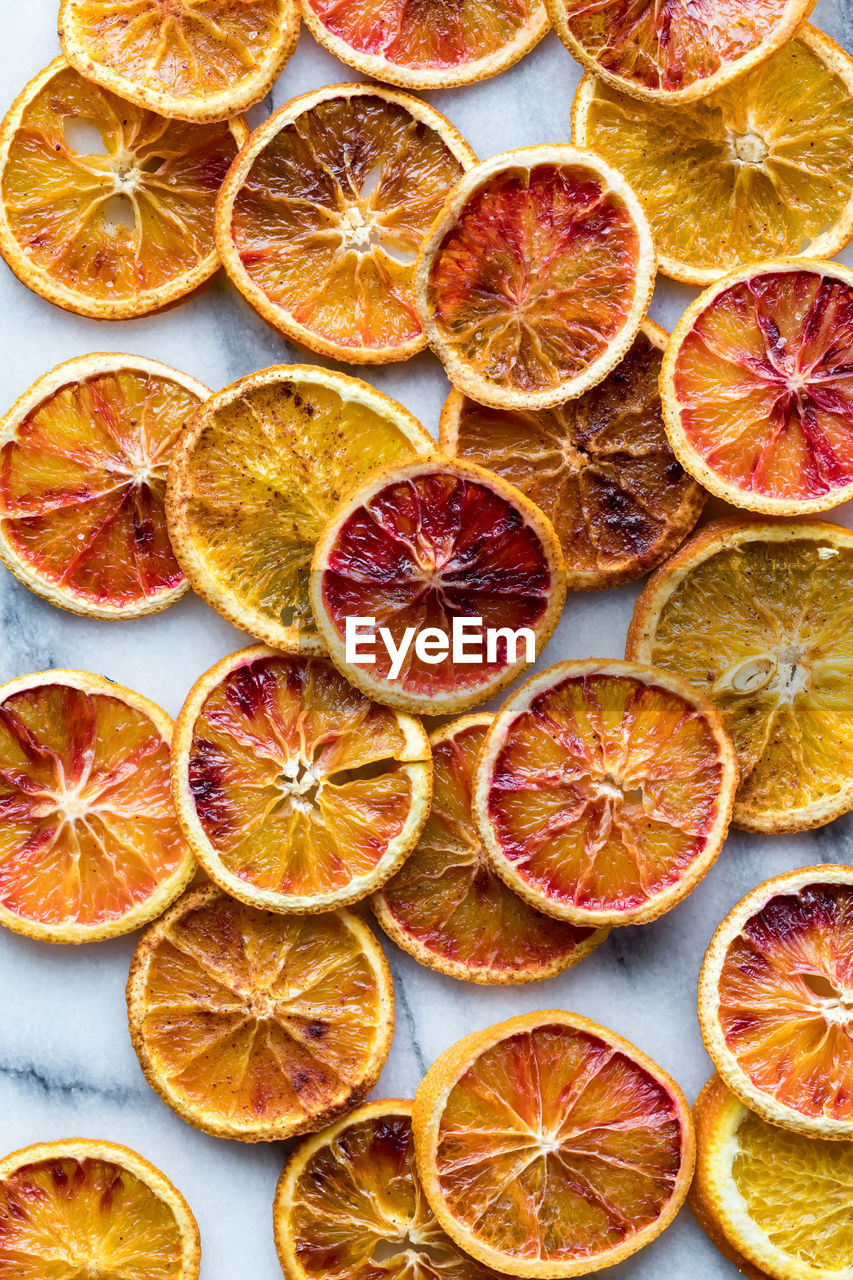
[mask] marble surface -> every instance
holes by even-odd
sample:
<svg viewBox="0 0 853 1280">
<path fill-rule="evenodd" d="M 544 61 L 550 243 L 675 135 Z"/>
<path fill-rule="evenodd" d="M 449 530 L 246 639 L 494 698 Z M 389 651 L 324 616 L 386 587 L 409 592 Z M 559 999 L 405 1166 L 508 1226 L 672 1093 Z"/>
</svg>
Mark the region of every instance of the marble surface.
<svg viewBox="0 0 853 1280">
<path fill-rule="evenodd" d="M 159 1165 L 185 1193 L 199 1221 L 203 1243 L 202 1280 L 277 1280 L 280 1272 L 273 1245 L 270 1206 L 285 1147 L 277 1145 L 254 1147 L 205 1137 L 183 1123 L 148 1089 L 126 1033 L 124 989 L 134 938 L 73 949 L 36 944 L 0 928 L 0 1154 L 30 1142 L 82 1135 L 126 1142 Z M 798 837 L 764 838 L 733 832 L 716 866 L 685 903 L 652 925 L 619 930 L 577 969 L 544 983 L 504 991 L 465 984 L 431 973 L 385 943 L 396 985 L 397 1023 L 395 1044 L 374 1096 L 410 1096 L 428 1064 L 459 1035 L 516 1013 L 555 1006 L 575 1010 L 626 1035 L 671 1072 L 692 1100 L 710 1072 L 695 1017 L 695 987 L 701 956 L 718 921 L 743 894 L 767 876 L 822 861 L 852 862 L 853 816 Z M 271 363 L 312 359 L 269 330 L 223 280 L 167 314 L 124 323 L 95 322 L 67 314 L 31 294 L 0 263 L 0 410 L 58 361 L 93 350 L 121 350 L 165 360 L 216 388 Z M 160 615 L 126 624 L 90 621 L 55 610 L 0 570 L 0 680 L 53 666 L 92 669 L 140 690 L 175 714 L 196 675 L 246 639 L 194 597 Z M 483 157 L 520 144 L 566 141 L 578 68 L 552 34 L 519 65 L 494 81 L 431 96 Z M 571 598 L 542 666 L 567 657 L 620 656 L 636 586 Z M 54 0 L 3 1 L 4 55 L 0 62 L 0 106 L 57 53 Z M 736 1276 L 685 1210 L 659 1241 L 615 1270 L 623 1280 L 656 1280 L 690 1273 L 694 1280 Z M 364 371 L 368 381 L 402 400 L 433 432 L 448 385 L 437 361 L 425 354 L 406 364 Z M 305 90 L 357 77 L 302 33 L 297 51 L 260 113 Z M 818 0 L 813 21 L 853 50 L 853 8 L 849 0 Z M 655 294 L 652 315 L 670 329 L 694 291 L 663 282 Z M 849 510 L 829 514 L 850 525 Z"/>
</svg>

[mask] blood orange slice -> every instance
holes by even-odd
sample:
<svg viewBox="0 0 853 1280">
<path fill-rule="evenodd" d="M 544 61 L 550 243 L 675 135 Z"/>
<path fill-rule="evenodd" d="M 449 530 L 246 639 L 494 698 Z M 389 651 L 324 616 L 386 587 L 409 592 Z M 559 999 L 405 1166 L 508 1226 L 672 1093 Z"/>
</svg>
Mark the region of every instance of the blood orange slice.
<svg viewBox="0 0 853 1280">
<path fill-rule="evenodd" d="M 160 913 L 182 891 L 196 868 L 182 837 L 169 793 L 169 750 L 173 724 L 165 712 L 144 697 L 99 676 L 73 671 L 56 670 L 12 680 L 0 689 L 0 924 L 47 943 L 83 943 L 130 932 Z"/>
<path fill-rule="evenodd" d="M 187 893 L 142 936 L 133 957 L 127 991 L 131 1038 L 148 1082 L 184 1120 L 205 1132 L 249 1142 L 278 1140 L 321 1128 L 356 1105 L 376 1082 L 389 1050 L 393 1032 L 393 987 L 381 949 L 365 923 L 346 910 L 312 917 L 278 915 L 245 906 L 211 885 Z"/>
<path fill-rule="evenodd" d="M 694 1141 L 689 1109 L 679 1088 L 666 1073 L 630 1043 L 601 1026 L 572 1013 L 552 1009 L 516 1017 L 463 1038 L 435 1061 L 416 1093 L 413 1121 L 418 1169 L 427 1198 L 441 1226 L 468 1254 L 508 1275 L 549 1279 L 587 1274 L 620 1261 L 652 1241 L 671 1222 L 685 1198 L 693 1171 Z"/>
<path fill-rule="evenodd" d="M 508 698 L 487 735 L 477 766 L 473 806 L 488 857 L 507 885 L 539 910 L 580 925 L 623 925 L 651 921 L 683 900 L 714 863 L 727 833 L 737 779 L 735 753 L 713 706 L 681 680 L 637 664 L 592 660 L 561 663 L 535 676 Z"/>
<path fill-rule="evenodd" d="M 488 865 L 471 808 L 471 796 L 476 759 L 493 716 L 484 713 L 452 721 L 430 735 L 435 775 L 431 812 L 416 847 L 397 874 L 370 900 L 381 927 L 396 943 L 424 965 L 459 979 L 488 984 L 523 983 L 549 977 L 578 963 L 604 939 L 606 932 L 578 928 L 542 915 L 506 887 Z"/>
<path fill-rule="evenodd" d="M 541 651 L 556 626 L 565 597 L 565 574 L 560 548 L 550 523 L 530 501 L 500 478 L 470 464 L 436 458 L 382 469 L 342 500 L 319 537 L 312 562 L 310 593 L 315 618 L 335 664 L 351 682 L 371 697 L 403 710 L 435 715 L 466 710 L 503 690 Z M 359 619 L 360 637 L 356 651 L 347 655 L 348 618 Z M 458 628 L 468 626 L 464 658 Z"/>
<path fill-rule="evenodd" d="M 26 585 L 58 606 L 92 617 L 127 618 L 155 612 L 173 603 L 187 591 L 187 584 L 168 541 L 164 505 L 167 469 L 173 447 L 188 415 L 211 393 L 196 380 L 154 361 L 126 355 L 95 354 L 68 361 L 46 374 L 18 399 L 0 424 L 0 559 Z"/>
</svg>

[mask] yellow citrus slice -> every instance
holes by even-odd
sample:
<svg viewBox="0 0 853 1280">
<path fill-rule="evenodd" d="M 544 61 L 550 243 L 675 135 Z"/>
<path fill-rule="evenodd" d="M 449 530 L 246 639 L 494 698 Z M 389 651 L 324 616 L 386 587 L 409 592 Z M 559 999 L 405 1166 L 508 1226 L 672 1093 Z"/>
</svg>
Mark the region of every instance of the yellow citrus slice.
<svg viewBox="0 0 853 1280">
<path fill-rule="evenodd" d="M 623 359 L 603 381 L 582 396 L 554 409 L 538 411 L 488 409 L 453 388 L 442 410 L 439 442 L 443 453 L 486 467 L 516 486 L 549 517 L 565 554 L 568 589 L 594 590 L 629 581 L 646 573 L 677 547 L 696 522 L 704 504 L 704 492 L 679 466 L 664 432 L 658 382 L 666 333 L 647 319 Z"/>
<path fill-rule="evenodd" d="M 159 611 L 179 599 L 189 587 L 169 544 L 164 507 L 167 465 L 186 418 L 211 392 L 191 377 L 154 361 L 128 355 L 94 354 L 67 361 L 37 380 L 15 403 L 0 423 L 0 559 L 26 586 L 59 606 L 94 618 L 130 618 Z"/>
<path fill-rule="evenodd" d="M 476 760 L 493 716 L 481 713 L 452 721 L 431 734 L 434 775 L 432 808 L 417 845 L 400 870 L 370 899 L 373 911 L 385 932 L 420 963 L 456 978 L 486 984 L 519 984 L 549 977 L 578 963 L 606 937 L 605 931 L 579 928 L 538 913 L 508 888 L 489 866 L 470 806 Z"/>
<path fill-rule="evenodd" d="M 850 1206 L 853 1195 L 853 1143 L 810 1138 L 772 1125 L 751 1111 L 715 1076 L 704 1088 L 694 1107 L 697 1144 L 696 1177 L 691 1195 L 700 1221 L 713 1241 L 729 1257 L 733 1252 L 750 1267 L 771 1280 L 848 1280 L 853 1239 Z"/>
<path fill-rule="evenodd" d="M 223 120 L 248 108 L 266 95 L 296 46 L 299 28 L 298 0 L 198 0 L 60 0 L 59 33 L 64 55 L 80 74 L 126 100 L 169 117 L 193 121 Z"/>
<path fill-rule="evenodd" d="M 547 1010 L 516 1017 L 463 1038 L 434 1062 L 415 1095 L 413 1122 L 418 1169 L 425 1193 L 441 1226 L 468 1254 L 508 1275 L 549 1279 L 587 1274 L 620 1261 L 652 1241 L 670 1224 L 685 1198 L 693 1171 L 694 1141 L 689 1109 L 678 1085 L 644 1054 L 608 1029 L 570 1012 Z"/>
<path fill-rule="evenodd" d="M 461 712 L 495 695 L 513 681 L 539 655 L 556 627 L 565 597 L 565 573 L 561 551 L 551 524 L 524 495 L 499 477 L 473 465 L 436 457 L 381 469 L 341 501 L 321 533 L 315 549 L 309 588 L 314 615 L 331 657 L 347 679 L 371 697 L 402 710 L 432 715 Z M 348 654 L 349 618 L 359 619 L 360 633 L 357 649 Z"/>
<path fill-rule="evenodd" d="M 241 379 L 210 398 L 189 421 L 175 449 L 169 473 L 166 506 L 171 544 L 194 590 L 237 627 L 276 648 L 287 644 L 301 625 L 313 626 L 308 595 L 309 569 L 317 537 L 341 496 L 379 466 L 432 451 L 434 440 L 402 405 L 358 380 L 340 373 L 304 366 L 276 366 Z"/>
<path fill-rule="evenodd" d="M 704 958 L 699 985 L 699 1019 L 705 1044 L 723 1080 L 749 1108 L 771 1122 L 816 1138 L 853 1138 L 853 867 L 824 865 L 780 875 L 762 884 L 741 900 L 718 928 Z"/>
<path fill-rule="evenodd" d="M 13 103 L 0 126 L 0 253 L 17 277 L 34 292 L 69 311 L 98 319 L 125 319 L 162 309 L 205 283 L 220 265 L 213 241 L 214 207 L 217 191 L 247 132 L 240 121 L 198 125 L 174 121 L 130 104 L 85 79 L 60 56 L 29 83 Z"/>
<path fill-rule="evenodd" d="M 77 671 L 57 670 L 23 676 L 0 687 L 0 924 L 46 943 L 84 943 L 131 932 L 160 913 L 181 893 L 195 871 L 195 863 L 182 837 L 169 792 L 169 753 L 173 722 L 162 710 L 143 696 L 99 676 Z"/>
<path fill-rule="evenodd" d="M 110 1142 L 80 1138 L 32 1145 L 0 1159 L 0 1280 L 81 1280 L 98 1277 L 120 1280 L 197 1280 L 200 1267 L 200 1241 L 197 1223 L 185 1199 L 158 1169 L 129 1148 Z"/>
<path fill-rule="evenodd" d="M 691 683 L 717 706 L 737 751 L 740 779 L 733 816 L 737 825 L 756 832 L 799 831 L 825 824 L 853 807 L 853 698 L 848 674 L 853 663 L 853 533 L 825 522 L 766 521 L 748 524 L 729 520 L 705 527 L 653 576 L 636 603 L 626 648 L 627 657 L 659 666 Z"/>
<path fill-rule="evenodd" d="M 473 152 L 454 126 L 439 112 L 421 100 L 376 85 L 352 84 L 326 87 L 292 99 L 256 129 L 229 172 L 216 205 L 216 243 L 228 275 L 253 308 L 286 337 L 322 355 L 354 363 L 379 363 L 407 359 L 427 345 L 412 299 L 413 264 L 419 247 L 455 180 L 476 161 Z"/>
<path fill-rule="evenodd" d="M 317 638 L 304 636 L 280 653 L 258 645 L 223 658 L 194 684 L 179 715 L 172 754 L 173 794 L 181 825 L 204 870 L 228 893 L 252 905 L 283 912 L 324 911 L 362 899 L 390 877 L 415 845 L 429 813 L 432 771 L 429 740 L 419 720 L 376 704 L 351 687 L 330 662 Z"/>
<path fill-rule="evenodd" d="M 736 82 L 695 103 L 672 105 L 637 100 L 588 73 L 579 84 L 572 110 L 572 140 L 578 147 L 589 147 L 621 171 L 634 188 L 651 223 L 661 272 L 696 286 L 711 283 L 729 272 L 771 257 L 830 258 L 853 236 L 853 159 L 849 145 L 853 122 L 853 60 L 829 37 L 805 23 L 790 42 Z"/>
<path fill-rule="evenodd" d="M 188 1123 L 216 1136 L 251 1142 L 279 1140 L 321 1128 L 354 1107 L 375 1084 L 390 1048 L 393 1031 L 393 986 L 381 949 L 365 923 L 345 910 L 317 916 L 281 915 L 250 908 L 210 885 L 189 892 L 141 936 L 132 962 L 127 991 L 130 1033 L 148 1084 Z"/>
<path fill-rule="evenodd" d="M 637 333 L 652 294 L 656 258 L 649 227 L 637 198 L 622 176 L 591 153 L 564 146 L 541 145 L 503 153 L 472 168 L 454 186 L 421 249 L 415 271 L 415 301 L 426 335 L 454 385 L 477 402 L 494 407 L 530 410 L 549 408 L 580 395 L 602 380 L 626 353 Z"/>
</svg>

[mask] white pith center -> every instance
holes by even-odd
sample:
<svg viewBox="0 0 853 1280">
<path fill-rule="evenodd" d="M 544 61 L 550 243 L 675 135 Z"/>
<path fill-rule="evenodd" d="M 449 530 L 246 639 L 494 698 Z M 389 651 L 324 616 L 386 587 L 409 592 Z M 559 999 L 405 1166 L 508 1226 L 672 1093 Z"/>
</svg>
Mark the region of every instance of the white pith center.
<svg viewBox="0 0 853 1280">
<path fill-rule="evenodd" d="M 308 762 L 297 756 L 287 760 L 277 781 L 277 785 L 283 797 L 287 798 L 294 809 L 305 814 L 317 814 L 314 796 L 323 779 L 312 762 Z"/>
<path fill-rule="evenodd" d="M 733 160 L 740 165 L 760 167 L 766 159 L 769 152 L 769 147 L 763 138 L 758 134 L 748 129 L 745 133 L 737 134 L 733 132 L 729 134 L 729 144 Z"/>
<path fill-rule="evenodd" d="M 778 702 L 791 704 L 809 685 L 811 665 L 806 648 L 800 644 L 780 646 L 777 650 L 751 656 L 727 671 L 714 682 L 713 693 L 731 692 L 744 695 L 753 695 L 765 691 L 774 695 Z"/>
</svg>

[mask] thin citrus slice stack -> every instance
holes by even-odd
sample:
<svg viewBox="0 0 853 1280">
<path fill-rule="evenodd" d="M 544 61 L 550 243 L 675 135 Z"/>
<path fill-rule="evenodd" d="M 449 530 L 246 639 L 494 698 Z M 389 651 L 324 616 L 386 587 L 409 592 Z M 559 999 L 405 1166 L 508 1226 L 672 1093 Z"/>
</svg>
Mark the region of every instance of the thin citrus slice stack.
<svg viewBox="0 0 853 1280">
<path fill-rule="evenodd" d="M 247 376 L 213 396 L 192 416 L 172 456 L 166 503 L 169 533 L 174 550 L 194 589 L 235 626 L 276 647 L 289 643 L 295 627 L 311 622 L 308 588 L 309 566 L 318 534 L 342 495 L 379 466 L 431 451 L 434 440 L 403 406 L 360 381 L 337 372 L 302 366 L 278 366 Z"/>
<path fill-rule="evenodd" d="M 716 1076 L 703 1089 L 694 1107 L 697 1144 L 696 1178 L 690 1195 L 700 1221 L 714 1243 L 743 1270 L 743 1264 L 771 1280 L 848 1280 L 853 1239 L 850 1206 L 853 1195 L 853 1143 L 811 1138 L 779 1128 L 750 1111 Z"/>
<path fill-rule="evenodd" d="M 186 886 L 196 866 L 182 837 L 169 792 L 169 750 L 173 724 L 165 712 L 142 696 L 99 676 L 77 671 L 56 670 L 15 679 L 0 688 L 0 924 L 44 942 L 77 943 L 99 940 L 132 931 L 164 910 Z"/>
<path fill-rule="evenodd" d="M 557 624 L 565 597 L 565 572 L 560 547 L 550 523 L 525 496 L 497 476 L 471 464 L 437 458 L 383 468 L 340 502 L 317 541 L 309 582 L 313 613 L 334 662 L 348 679 L 369 696 L 403 710 L 435 715 L 464 711 L 501 691 L 540 654 Z M 360 624 L 355 645 L 350 644 L 353 618 Z"/>
<path fill-rule="evenodd" d="M 172 757 L 173 793 L 180 823 L 203 868 L 228 893 L 252 905 L 285 912 L 326 911 L 367 896 L 394 873 L 415 844 L 429 813 L 432 773 L 429 740 L 419 721 L 374 703 L 350 686 L 328 660 L 317 639 L 305 636 L 280 653 L 258 645 L 223 658 L 194 684 L 177 719 Z"/>
<path fill-rule="evenodd" d="M 579 928 L 540 914 L 508 889 L 488 864 L 470 807 L 476 759 L 493 716 L 484 713 L 451 721 L 430 735 L 435 775 L 431 812 L 416 847 L 397 874 L 371 898 L 371 906 L 382 928 L 396 943 L 424 965 L 459 979 L 487 984 L 525 983 L 552 976 L 574 965 L 591 952 L 606 936 L 605 932 Z"/>
<path fill-rule="evenodd" d="M 704 491 L 680 468 L 664 432 L 658 383 L 662 352 L 668 335 L 647 319 L 624 358 L 603 381 L 579 398 L 551 410 L 538 411 L 489 409 L 453 388 L 442 410 L 439 447 L 449 456 L 462 458 L 491 470 L 518 488 L 550 518 L 566 558 L 568 589 L 599 589 L 637 578 L 659 563 L 678 546 L 697 520 L 704 503 Z"/>
<path fill-rule="evenodd" d="M 181 598 L 188 586 L 168 541 L 164 504 L 168 461 L 185 420 L 211 392 L 189 376 L 154 361 L 127 355 L 93 354 L 65 362 L 39 379 L 15 403 L 0 424 L 0 558 L 23 583 L 58 606 L 92 617 L 125 618 L 156 612 Z"/>
<path fill-rule="evenodd" d="M 569 1012 L 547 1010 L 516 1017 L 463 1038 L 434 1062 L 416 1093 L 413 1121 L 418 1169 L 425 1194 L 441 1226 L 468 1254 L 508 1275 L 553 1279 L 586 1274 L 615 1264 L 650 1242 L 669 1225 L 683 1202 L 693 1173 L 694 1141 L 689 1109 L 677 1084 L 633 1045 L 601 1026 Z"/>
<path fill-rule="evenodd" d="M 853 662 L 853 533 L 825 522 L 768 521 L 753 523 L 730 521 L 706 526 L 652 577 L 636 603 L 626 648 L 627 657 L 661 667 L 688 681 L 716 704 L 736 748 L 741 779 L 733 815 L 736 824 L 756 832 L 799 831 L 825 824 L 853 807 L 853 698 L 849 676 Z"/>
<path fill-rule="evenodd" d="M 225 120 L 264 98 L 296 46 L 299 28 L 298 0 L 198 0 L 60 0 L 59 33 L 65 58 L 85 77 L 126 100 L 168 116 L 193 121 Z"/>
<path fill-rule="evenodd" d="M 249 1142 L 278 1140 L 317 1129 L 354 1107 L 375 1084 L 390 1048 L 394 1023 L 392 981 L 380 947 L 366 924 L 345 910 L 318 916 L 280 915 L 247 907 L 211 885 L 187 893 L 142 935 L 133 958 L 127 990 L 130 1033 L 148 1084 L 188 1123 L 211 1134 Z"/>
<path fill-rule="evenodd" d="M 124 1280 L 197 1280 L 200 1267 L 200 1240 L 197 1224 L 184 1198 L 157 1168 L 133 1151 L 112 1142 L 74 1139 L 31 1145 L 0 1160 L 0 1280 L 80 1280 L 97 1277 Z"/>
<path fill-rule="evenodd" d="M 473 808 L 487 855 L 506 884 L 537 909 L 581 926 L 636 925 L 656 918 L 685 898 L 714 863 L 726 836 L 737 779 L 735 754 L 714 706 L 682 680 L 645 666 L 605 660 L 563 662 L 533 677 L 507 699 L 489 731 L 477 764 Z"/>
<path fill-rule="evenodd" d="M 421 243 L 454 181 L 476 161 L 470 147 L 446 117 L 421 100 L 372 84 L 328 86 L 291 100 L 256 129 L 230 170 L 216 206 L 216 243 L 230 279 L 259 314 L 288 338 L 325 356 L 356 363 L 380 363 L 406 359 L 427 345 L 412 299 L 413 264 Z"/>
<path fill-rule="evenodd" d="M 582 78 L 572 108 L 572 140 L 578 147 L 588 147 L 620 170 L 635 190 L 651 223 L 661 272 L 696 286 L 711 283 L 728 272 L 768 258 L 789 257 L 830 258 L 853 236 L 853 158 L 849 145 L 853 122 L 853 59 L 825 34 L 805 23 L 792 40 L 759 67 L 700 102 L 671 106 L 634 99 L 589 74 Z"/>
<path fill-rule="evenodd" d="M 476 401 L 499 408 L 543 409 L 578 396 L 603 379 L 629 349 L 647 309 L 655 275 L 655 253 L 648 224 L 637 198 L 622 176 L 593 154 L 565 146 L 540 145 L 500 154 L 470 170 L 453 188 L 421 248 L 415 272 L 415 302 L 428 339 L 455 386 Z"/>
<path fill-rule="evenodd" d="M 207 281 L 220 265 L 213 241 L 214 207 L 217 191 L 247 132 L 240 121 L 203 125 L 172 121 L 130 104 L 84 79 L 60 56 L 29 83 L 13 103 L 0 126 L 0 253 L 20 281 L 39 295 L 68 310 L 97 319 L 125 319 L 165 308 Z"/>
<path fill-rule="evenodd" d="M 853 867 L 821 865 L 778 876 L 758 886 L 735 907 L 718 928 L 704 958 L 699 985 L 699 1019 L 705 1044 L 721 1077 L 748 1107 L 771 1122 L 817 1138 L 853 1138 Z"/>
<path fill-rule="evenodd" d="M 682 466 L 709 490 L 734 505 L 767 514 L 790 515 L 821 511 L 853 497 L 853 271 L 834 264 L 804 263 L 766 263 L 726 277 L 697 298 L 681 318 L 664 355 L 660 387 L 667 435 Z"/>
</svg>

